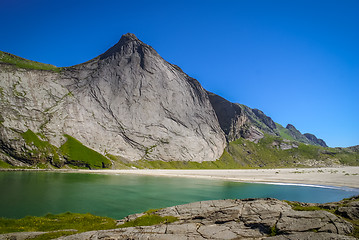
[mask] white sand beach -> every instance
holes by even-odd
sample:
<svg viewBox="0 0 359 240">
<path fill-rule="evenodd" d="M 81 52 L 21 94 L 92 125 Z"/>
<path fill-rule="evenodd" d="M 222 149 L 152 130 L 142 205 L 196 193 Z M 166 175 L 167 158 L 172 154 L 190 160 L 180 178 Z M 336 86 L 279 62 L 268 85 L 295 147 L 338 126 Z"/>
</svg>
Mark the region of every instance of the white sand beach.
<svg viewBox="0 0 359 240">
<path fill-rule="evenodd" d="M 292 168 L 270 169 L 246 169 L 224 170 L 175 170 L 153 169 L 142 169 L 120 170 L 78 170 L 75 172 L 88 173 L 111 174 L 134 174 L 156 176 L 181 177 L 201 178 L 208 179 L 219 179 L 231 181 L 247 182 L 270 183 L 306 184 L 311 185 L 319 185 L 343 187 L 359 188 L 359 167 L 333 167 L 329 168 Z"/>
</svg>

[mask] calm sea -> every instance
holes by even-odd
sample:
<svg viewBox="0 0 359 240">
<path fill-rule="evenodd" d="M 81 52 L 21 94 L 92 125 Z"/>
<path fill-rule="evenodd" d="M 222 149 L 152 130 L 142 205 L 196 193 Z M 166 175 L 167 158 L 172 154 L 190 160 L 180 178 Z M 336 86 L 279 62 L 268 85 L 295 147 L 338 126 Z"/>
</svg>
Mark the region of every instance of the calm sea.
<svg viewBox="0 0 359 240">
<path fill-rule="evenodd" d="M 149 209 L 166 207 L 175 205 L 204 200 L 222 199 L 271 197 L 280 199 L 319 203 L 337 201 L 343 198 L 359 194 L 359 189 L 328 187 L 329 188 L 288 185 L 280 185 L 245 183 L 201 179 L 160 177 L 129 175 L 112 175 L 69 173 L 37 172 L 0 172 L 0 217 L 19 218 L 29 215 L 42 216 L 48 213 L 61 213 L 65 212 L 88 213 L 120 219 L 130 214 L 142 212 Z"/>
</svg>

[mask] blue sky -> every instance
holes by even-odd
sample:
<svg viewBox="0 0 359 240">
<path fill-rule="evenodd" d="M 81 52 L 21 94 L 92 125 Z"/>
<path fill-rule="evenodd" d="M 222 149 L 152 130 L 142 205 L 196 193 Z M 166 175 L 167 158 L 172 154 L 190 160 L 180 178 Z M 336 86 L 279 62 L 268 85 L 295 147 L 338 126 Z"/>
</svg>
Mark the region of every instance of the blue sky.
<svg viewBox="0 0 359 240">
<path fill-rule="evenodd" d="M 287 0 L 187 1 L 139 1 L 81 0 L 77 1 L 59 0 L 0 0 L 1 15 L 0 50 L 33 60 L 60 66 L 71 66 L 91 59 L 104 52 L 118 41 L 123 34 L 130 32 L 136 34 L 139 39 L 155 48 L 164 59 L 179 66 L 189 75 L 199 80 L 206 89 L 220 95 L 233 102 L 238 102 L 263 111 L 275 121 L 285 126 L 289 123 L 293 124 L 303 133 L 309 132 L 326 141 L 328 145 L 345 147 L 359 144 L 359 0 L 291 0 Z"/>
</svg>

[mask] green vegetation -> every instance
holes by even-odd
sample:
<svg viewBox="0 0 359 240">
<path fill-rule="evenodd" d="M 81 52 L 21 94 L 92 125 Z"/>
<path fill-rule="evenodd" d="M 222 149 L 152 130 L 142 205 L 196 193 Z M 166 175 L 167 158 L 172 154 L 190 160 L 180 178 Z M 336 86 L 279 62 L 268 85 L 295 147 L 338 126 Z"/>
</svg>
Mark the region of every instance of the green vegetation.
<svg viewBox="0 0 359 240">
<path fill-rule="evenodd" d="M 243 166 L 250 167 L 299 167 L 308 166 L 308 161 L 311 162 L 309 166 L 317 164 L 323 164 L 340 163 L 346 165 L 359 165 L 359 156 L 358 152 L 348 150 L 340 149 L 326 148 L 318 146 L 309 145 L 297 142 L 286 142 L 281 138 L 269 135 L 265 135 L 257 144 L 244 139 L 239 139 L 228 144 L 227 150 L 234 160 Z M 292 147 L 291 149 L 283 150 L 280 147 L 281 144 L 293 144 L 298 147 Z"/>
<path fill-rule="evenodd" d="M 85 146 L 79 141 L 69 135 L 65 135 L 67 140 L 60 148 L 62 154 L 66 156 L 69 163 L 75 166 L 82 167 L 86 167 L 91 169 L 106 168 L 111 167 L 111 161 L 104 156 L 97 152 Z"/>
<path fill-rule="evenodd" d="M 49 143 L 50 142 L 42 140 L 38 137 L 40 136 L 44 137 L 43 135 L 39 134 L 38 135 L 33 132 L 30 129 L 25 132 L 21 134 L 21 135 L 26 142 L 29 146 L 33 146 L 31 150 L 29 150 L 29 154 L 30 156 L 28 158 L 38 165 L 39 168 L 47 168 L 47 164 L 50 157 L 51 160 L 51 164 L 57 167 L 61 167 L 59 156 L 57 152 L 57 148 Z"/>
<path fill-rule="evenodd" d="M 6 63 L 14 65 L 19 68 L 29 69 L 44 70 L 53 71 L 55 72 L 59 72 L 63 69 L 52 65 L 48 64 L 41 63 L 25 59 L 8 53 L 0 51 L 0 62 Z"/>
<path fill-rule="evenodd" d="M 109 159 L 112 160 L 112 167 L 115 169 L 128 169 L 130 168 L 128 162 L 129 164 L 129 161 L 119 156 L 115 156 L 107 153 L 107 154 L 104 155 Z"/>
<path fill-rule="evenodd" d="M 28 145 L 29 144 L 36 146 L 36 147 L 41 149 L 45 148 L 50 144 L 46 141 L 43 141 L 39 139 L 39 138 L 35 133 L 30 130 L 28 130 L 22 134 L 22 136 Z"/>
<path fill-rule="evenodd" d="M 150 209 L 148 210 L 143 213 L 148 214 L 149 214 L 157 212 L 157 211 L 161 209 Z"/>
<path fill-rule="evenodd" d="M 285 201 L 286 202 L 291 206 L 293 210 L 300 211 L 314 211 L 325 210 L 329 210 L 318 206 L 304 206 L 297 202 Z M 329 211 L 333 213 L 335 212 L 333 211 Z"/>
<path fill-rule="evenodd" d="M 111 167 L 112 163 L 109 159 L 97 152 L 85 146 L 80 142 L 74 138 L 66 134 L 67 141 L 59 148 L 52 145 L 48 142 L 43 134 L 38 133 L 36 134 L 30 129 L 23 133 L 19 133 L 25 141 L 28 147 L 26 149 L 25 157 L 32 166 L 38 169 L 47 169 L 53 166 L 60 168 L 64 166 L 65 162 L 69 167 L 77 169 L 94 169 Z M 18 168 L 6 163 L 0 160 L 0 168 Z M 115 164 L 118 167 L 127 168 L 129 167 L 119 162 Z M 67 161 L 60 160 L 60 156 L 64 157 Z"/>
<path fill-rule="evenodd" d="M 173 216 L 165 216 L 163 217 L 153 213 L 146 213 L 146 214 L 142 216 L 130 221 L 123 224 L 118 227 L 121 228 L 129 227 L 142 226 L 148 226 L 160 224 L 165 224 L 172 223 L 178 220 L 179 219 Z"/>
<path fill-rule="evenodd" d="M 14 219 L 0 218 L 0 234 L 19 232 L 47 232 L 31 239 L 52 239 L 60 237 L 88 231 L 121 228 L 139 226 L 149 226 L 159 224 L 166 224 L 174 222 L 178 220 L 176 217 L 170 216 L 166 216 L 162 217 L 154 213 L 156 209 L 147 210 L 144 215 L 133 220 L 125 223 L 119 226 L 116 226 L 116 220 L 106 217 L 95 216 L 91 214 L 65 213 L 55 215 L 51 214 L 41 217 L 28 216 L 21 219 Z"/>
<path fill-rule="evenodd" d="M 277 128 L 279 131 L 280 136 L 284 139 L 290 140 L 294 141 L 294 138 L 290 135 L 290 131 L 282 126 L 281 124 L 276 123 Z"/>
<path fill-rule="evenodd" d="M 156 169 L 227 169 L 250 168 L 267 168 L 290 167 L 300 167 L 311 166 L 336 163 L 340 163 L 344 165 L 359 165 L 359 152 L 348 149 L 326 148 L 282 139 L 282 138 L 266 134 L 264 138 L 257 143 L 241 138 L 228 144 L 221 157 L 215 161 L 205 161 L 200 163 L 189 161 L 171 161 L 167 162 L 163 161 L 152 161 L 143 159 L 138 161 L 130 162 L 122 162 L 123 165 L 130 167 Z M 291 149 L 283 150 L 279 147 L 283 144 L 292 145 Z M 117 159 L 113 155 L 111 158 Z"/>
<path fill-rule="evenodd" d="M 275 225 L 271 227 L 270 230 L 270 236 L 276 236 L 278 234 L 278 230 L 276 226 L 277 225 Z"/>
<path fill-rule="evenodd" d="M 241 138 L 229 143 L 222 155 L 217 161 L 204 161 L 200 163 L 192 161 L 156 161 L 148 160 L 144 158 L 137 161 L 130 161 L 124 158 L 106 153 L 105 156 L 85 146 L 79 141 L 68 135 L 64 136 L 68 139 L 59 149 L 49 143 L 44 135 L 27 130 L 26 132 L 20 134 L 29 146 L 26 157 L 33 166 L 45 169 L 53 166 L 61 168 L 66 164 L 71 168 L 92 169 L 107 168 L 112 167 L 118 169 L 127 169 L 131 168 L 148 169 L 224 169 L 257 168 L 298 167 L 305 167 L 326 166 L 334 164 L 340 164 L 352 166 L 359 166 L 359 149 L 355 148 L 328 148 L 306 144 L 267 134 L 261 139 L 257 143 Z M 157 146 L 154 145 L 145 150 L 145 155 L 149 154 Z M 0 162 L 0 167 L 6 167 L 6 164 Z M 290 149 L 282 150 L 283 146 Z"/>
<path fill-rule="evenodd" d="M 49 214 L 43 217 L 38 217 L 28 216 L 24 218 L 20 219 L 12 219 L 0 218 L 0 234 L 6 233 L 17 232 L 49 232 L 34 239 L 50 239 L 71 234 L 95 230 L 99 230 L 112 229 L 116 228 L 116 220 L 106 217 L 101 217 L 90 214 L 64 213 L 56 215 Z M 76 232 L 68 230 L 66 229 L 74 229 Z M 66 230 L 66 231 L 58 231 L 60 230 Z M 55 230 L 57 232 L 50 232 Z"/>
<path fill-rule="evenodd" d="M 0 168 L 5 168 L 3 169 L 9 168 L 13 168 L 15 167 L 1 160 L 0 161 Z"/>
</svg>

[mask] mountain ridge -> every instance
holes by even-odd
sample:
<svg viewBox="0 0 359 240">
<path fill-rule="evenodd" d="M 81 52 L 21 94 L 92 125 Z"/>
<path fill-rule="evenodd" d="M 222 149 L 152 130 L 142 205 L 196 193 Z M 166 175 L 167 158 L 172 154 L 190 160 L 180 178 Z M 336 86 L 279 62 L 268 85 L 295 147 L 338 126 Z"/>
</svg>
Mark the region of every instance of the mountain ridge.
<svg viewBox="0 0 359 240">
<path fill-rule="evenodd" d="M 114 166 L 116 162 L 129 163 L 135 161 L 203 162 L 214 161 L 221 158 L 231 142 L 242 138 L 257 143 L 268 135 L 294 141 L 326 147 L 326 143 L 311 134 L 303 135 L 293 127 L 284 128 L 262 112 L 237 103 L 233 103 L 213 93 L 206 91 L 196 79 L 190 77 L 177 66 L 166 61 L 150 46 L 142 42 L 133 34 L 127 32 L 117 43 L 104 53 L 87 62 L 69 67 L 52 69 L 31 69 L 0 55 L 1 102 L 0 109 L 0 157 L 8 164 L 21 166 L 32 165 L 40 163 L 60 167 L 71 165 L 90 168 Z M 75 158 L 80 150 L 61 147 L 77 141 L 83 145 L 75 144 L 82 151 L 89 152 L 88 148 L 101 153 L 105 159 L 96 164 Z M 299 144 L 283 144 L 280 148 L 289 149 Z"/>
</svg>

